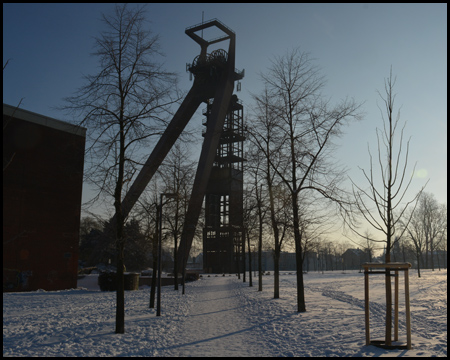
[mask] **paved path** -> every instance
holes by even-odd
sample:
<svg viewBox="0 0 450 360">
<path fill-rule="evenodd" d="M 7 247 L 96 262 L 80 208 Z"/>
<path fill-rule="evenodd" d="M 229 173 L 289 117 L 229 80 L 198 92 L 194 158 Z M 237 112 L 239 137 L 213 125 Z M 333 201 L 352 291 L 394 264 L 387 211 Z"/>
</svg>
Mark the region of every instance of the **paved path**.
<svg viewBox="0 0 450 360">
<path fill-rule="evenodd" d="M 257 337 L 253 326 L 249 324 L 245 317 L 242 306 L 239 302 L 239 298 L 236 294 L 236 283 L 234 277 L 224 277 L 205 278 L 205 286 L 195 289 L 196 295 L 190 313 L 179 332 L 183 336 L 179 345 L 175 346 L 168 350 L 172 356 L 205 356 L 267 356 L 264 345 Z"/>
</svg>

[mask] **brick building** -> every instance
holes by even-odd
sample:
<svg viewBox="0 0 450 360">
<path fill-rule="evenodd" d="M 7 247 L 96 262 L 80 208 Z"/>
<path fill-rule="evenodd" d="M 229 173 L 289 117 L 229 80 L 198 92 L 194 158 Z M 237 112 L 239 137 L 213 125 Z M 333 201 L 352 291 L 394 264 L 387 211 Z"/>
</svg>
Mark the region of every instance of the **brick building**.
<svg viewBox="0 0 450 360">
<path fill-rule="evenodd" d="M 78 249 L 85 140 L 86 129 L 58 120 L 3 104 L 3 291 L 57 290 L 77 287 Z"/>
</svg>

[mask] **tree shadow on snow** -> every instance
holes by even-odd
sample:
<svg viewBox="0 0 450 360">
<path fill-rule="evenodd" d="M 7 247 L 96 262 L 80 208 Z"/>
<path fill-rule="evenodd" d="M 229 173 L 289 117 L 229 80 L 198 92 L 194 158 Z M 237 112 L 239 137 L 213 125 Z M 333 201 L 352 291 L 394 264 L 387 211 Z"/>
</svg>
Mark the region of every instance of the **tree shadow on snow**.
<svg viewBox="0 0 450 360">
<path fill-rule="evenodd" d="M 180 348 L 192 346 L 220 339 L 223 339 L 232 336 L 246 333 L 252 331 L 257 330 L 263 326 L 273 323 L 273 322 L 281 320 L 282 318 L 286 319 L 293 316 L 298 315 L 293 313 L 291 314 L 285 315 L 274 318 L 267 321 L 256 324 L 240 330 L 234 331 L 224 334 L 203 339 L 175 345 L 164 347 L 159 348 L 156 350 L 161 351 L 170 350 Z"/>
</svg>

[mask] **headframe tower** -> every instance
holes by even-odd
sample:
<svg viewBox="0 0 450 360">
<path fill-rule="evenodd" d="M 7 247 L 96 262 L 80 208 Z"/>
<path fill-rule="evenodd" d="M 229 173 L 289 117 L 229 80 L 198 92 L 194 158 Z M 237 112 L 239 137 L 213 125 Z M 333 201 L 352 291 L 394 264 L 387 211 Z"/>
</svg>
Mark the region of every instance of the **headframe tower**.
<svg viewBox="0 0 450 360">
<path fill-rule="evenodd" d="M 242 216 L 236 217 L 229 212 L 230 207 L 240 205 L 242 209 L 242 191 L 234 191 L 238 188 L 242 189 L 242 164 L 244 160 L 242 155 L 243 129 L 242 106 L 233 94 L 234 82 L 243 78 L 244 72 L 240 72 L 235 69 L 235 33 L 217 19 L 186 28 L 185 33 L 201 46 L 200 53 L 188 67 L 194 78 L 194 83 L 130 188 L 122 203 L 122 213 L 126 217 L 179 136 L 202 102 L 207 103 L 204 140 L 178 250 L 179 272 L 185 268 L 204 199 L 206 193 L 208 206 L 204 241 L 209 257 L 207 264 L 220 258 L 221 265 L 233 260 L 233 254 L 230 250 L 230 243 L 234 243 L 242 233 Z M 223 35 L 207 41 L 196 33 L 215 26 Z M 207 52 L 209 46 L 229 39 L 228 53 L 223 49 Z M 221 270 L 234 271 L 233 265 L 223 265 Z M 225 241 L 221 242 L 227 232 L 225 228 L 231 229 Z M 221 219 L 218 223 L 213 217 Z M 211 231 L 215 231 L 214 237 Z M 218 203 L 219 207 L 214 209 Z"/>
</svg>

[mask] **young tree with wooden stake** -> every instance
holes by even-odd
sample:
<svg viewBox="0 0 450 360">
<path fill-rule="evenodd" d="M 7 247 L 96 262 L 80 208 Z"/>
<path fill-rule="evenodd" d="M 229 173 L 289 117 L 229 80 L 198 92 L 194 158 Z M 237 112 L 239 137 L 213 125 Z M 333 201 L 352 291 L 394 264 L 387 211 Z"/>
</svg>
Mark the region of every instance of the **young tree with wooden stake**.
<svg viewBox="0 0 450 360">
<path fill-rule="evenodd" d="M 374 169 L 372 161 L 372 156 L 369 148 L 370 164 L 370 171 L 368 175 L 365 170 L 361 169 L 369 185 L 369 190 L 364 190 L 353 182 L 353 191 L 358 209 L 370 225 L 384 234 L 385 239 L 381 240 L 372 239 L 372 241 L 384 242 L 386 246 L 385 255 L 385 263 L 391 263 L 391 250 L 393 246 L 396 228 L 409 205 L 414 203 L 414 209 L 423 187 L 411 201 L 407 202 L 405 207 L 400 211 L 399 216 L 394 217 L 394 210 L 401 204 L 413 178 L 415 166 L 408 182 L 405 187 L 406 173 L 410 139 L 407 143 L 403 169 L 400 164 L 402 151 L 404 130 L 406 123 L 401 130 L 397 151 L 395 137 L 400 118 L 400 111 L 395 120 L 393 116 L 395 97 L 393 90 L 396 81 L 392 76 L 392 67 L 390 75 L 385 81 L 385 98 L 378 92 L 385 106 L 387 120 L 380 109 L 383 122 L 383 132 L 377 128 L 378 157 L 381 179 L 381 189 L 377 185 L 374 176 Z M 392 295 L 390 273 L 389 269 L 386 269 L 385 285 L 387 310 L 386 315 L 386 346 L 391 344 L 392 310 Z M 370 205 L 375 205 L 376 215 L 370 210 Z M 384 145 L 384 154 L 380 142 L 380 137 Z M 358 231 L 353 228 L 351 229 L 363 237 Z M 404 229 L 399 236 L 403 235 Z M 382 159 L 384 155 L 386 160 Z"/>
<path fill-rule="evenodd" d="M 143 7 L 131 9 L 125 4 L 116 4 L 112 16 L 103 15 L 102 20 L 107 28 L 95 40 L 95 51 L 93 55 L 99 59 L 100 71 L 96 74 L 85 77 L 86 84 L 78 90 L 75 96 L 66 99 L 68 105 L 62 109 L 74 113 L 77 118 L 82 118 L 81 125 L 88 127 L 88 136 L 90 143 L 88 148 L 89 162 L 86 172 L 87 181 L 98 188 L 98 195 L 94 200 L 104 195 L 113 197 L 114 211 L 114 229 L 110 230 L 114 234 L 117 254 L 117 284 L 116 333 L 124 333 L 124 282 L 123 278 L 124 266 L 123 256 L 125 241 L 123 229 L 126 220 L 122 210 L 122 201 L 126 184 L 132 179 L 140 160 L 137 155 L 140 146 L 149 144 L 150 136 L 159 134 L 165 123 L 165 117 L 170 105 L 178 100 L 172 97 L 176 88 L 176 79 L 174 74 L 163 71 L 154 58 L 159 54 L 159 36 L 153 36 L 145 27 L 145 12 Z"/>
</svg>

